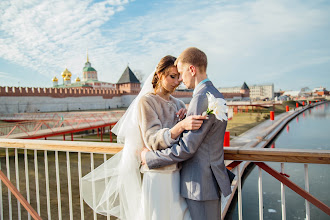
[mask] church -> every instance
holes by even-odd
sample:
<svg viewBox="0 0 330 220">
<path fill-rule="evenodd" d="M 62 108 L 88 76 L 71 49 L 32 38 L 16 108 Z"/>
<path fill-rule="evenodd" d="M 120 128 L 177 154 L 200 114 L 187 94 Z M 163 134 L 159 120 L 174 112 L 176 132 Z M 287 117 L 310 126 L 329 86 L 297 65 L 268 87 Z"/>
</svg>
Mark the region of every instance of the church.
<svg viewBox="0 0 330 220">
<path fill-rule="evenodd" d="M 59 84 L 59 80 L 56 76 L 52 79 L 54 88 L 81 88 L 102 89 L 116 89 L 120 91 L 124 91 L 128 93 L 133 92 L 139 92 L 141 83 L 137 78 L 131 69 L 127 66 L 119 80 L 116 84 L 107 82 L 99 81 L 98 78 L 97 71 L 94 69 L 89 61 L 88 52 L 87 54 L 87 61 L 83 69 L 83 76 L 81 80 L 78 76 L 73 83 L 72 80 L 72 74 L 67 68 L 63 71 L 61 75 L 63 79 L 63 84 Z"/>
</svg>

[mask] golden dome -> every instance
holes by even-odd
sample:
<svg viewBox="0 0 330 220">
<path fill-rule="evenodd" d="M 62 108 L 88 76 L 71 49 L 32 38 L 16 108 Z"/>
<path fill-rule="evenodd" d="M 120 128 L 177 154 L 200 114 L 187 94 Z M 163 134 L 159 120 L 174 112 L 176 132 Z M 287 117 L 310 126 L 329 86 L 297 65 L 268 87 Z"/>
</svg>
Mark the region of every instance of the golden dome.
<svg viewBox="0 0 330 220">
<path fill-rule="evenodd" d="M 56 76 L 52 79 L 53 82 L 57 82 L 58 80 Z"/>
<path fill-rule="evenodd" d="M 67 81 L 71 80 L 71 77 L 68 75 L 64 77 L 64 80 Z"/>
<path fill-rule="evenodd" d="M 70 71 L 66 68 L 62 73 L 61 75 L 64 79 L 66 76 L 70 76 L 71 78 L 72 75 Z"/>
<path fill-rule="evenodd" d="M 75 81 L 78 82 L 80 82 L 81 81 L 79 77 L 77 77 Z"/>
</svg>

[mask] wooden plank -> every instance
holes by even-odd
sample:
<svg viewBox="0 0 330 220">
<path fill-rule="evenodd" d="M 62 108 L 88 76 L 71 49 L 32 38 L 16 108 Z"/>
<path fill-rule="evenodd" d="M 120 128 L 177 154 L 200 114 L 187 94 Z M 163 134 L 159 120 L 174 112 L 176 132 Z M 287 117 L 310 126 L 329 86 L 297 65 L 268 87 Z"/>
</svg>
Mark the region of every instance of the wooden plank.
<svg viewBox="0 0 330 220">
<path fill-rule="evenodd" d="M 40 220 L 42 219 L 38 214 L 26 200 L 22 195 L 10 181 L 0 169 L 0 178 L 3 182 L 8 188 L 11 192 L 19 201 L 23 206 L 30 214 L 32 218 L 36 220 Z"/>
<path fill-rule="evenodd" d="M 317 164 L 330 164 L 330 160 L 329 158 L 319 157 L 307 157 L 298 156 L 300 157 L 288 156 L 284 156 L 264 155 L 239 155 L 241 154 L 233 155 L 226 155 L 225 153 L 225 160 L 251 161 L 270 162 L 285 162 L 298 163 Z"/>
<path fill-rule="evenodd" d="M 123 146 L 122 144 L 112 143 L 107 143 L 85 142 L 74 142 L 54 141 L 46 140 L 48 141 L 40 140 L 36 140 L 14 139 L 0 139 L 0 148 L 2 147 L 17 148 L 35 150 L 62 151 L 78 152 L 97 153 L 102 153 L 113 154 L 117 153 L 122 150 Z"/>
<path fill-rule="evenodd" d="M 268 148 L 264 149 L 256 148 L 247 148 L 241 149 L 235 148 L 233 149 L 227 148 L 224 149 L 225 156 L 225 160 L 248 161 L 263 161 L 282 162 L 305 163 L 326 164 L 330 164 L 330 150 L 316 150 L 294 149 L 272 149 Z"/>
<path fill-rule="evenodd" d="M 224 148 L 225 160 L 244 161 L 265 161 L 282 162 L 305 163 L 330 164 L 330 150 L 314 150 L 292 149 L 272 149 L 268 148 L 264 149 L 256 148 L 246 148 L 242 149 L 229 147 Z M 111 143 L 82 142 L 71 142 L 43 140 L 33 140 L 11 139 L 0 139 L 0 148 L 3 147 L 37 150 L 64 151 L 76 152 L 99 153 L 116 154 L 123 148 L 123 144 Z"/>
</svg>

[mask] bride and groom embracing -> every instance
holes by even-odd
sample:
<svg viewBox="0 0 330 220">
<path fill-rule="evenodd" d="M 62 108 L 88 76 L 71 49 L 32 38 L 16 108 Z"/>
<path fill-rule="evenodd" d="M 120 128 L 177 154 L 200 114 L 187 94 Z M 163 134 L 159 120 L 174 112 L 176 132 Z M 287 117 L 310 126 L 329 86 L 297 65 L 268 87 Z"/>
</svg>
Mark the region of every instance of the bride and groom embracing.
<svg viewBox="0 0 330 220">
<path fill-rule="evenodd" d="M 172 56 L 164 56 L 158 64 L 154 73 L 149 76 L 139 94 L 132 103 L 124 115 L 112 130 L 117 136 L 117 143 L 124 143 L 124 149 L 112 157 L 100 166 L 82 178 L 81 185 L 82 196 L 86 203 L 96 212 L 100 214 L 115 216 L 120 219 L 131 220 L 198 220 L 202 219 L 211 220 L 221 219 L 221 192 L 225 197 L 231 193 L 231 181 L 235 175 L 226 169 L 224 162 L 223 141 L 227 123 L 226 110 L 222 94 L 216 89 L 206 75 L 207 58 L 204 52 L 196 48 L 192 47 L 183 51 L 177 59 Z M 187 111 L 184 103 L 171 95 L 182 81 L 188 89 L 194 89 L 193 96 Z M 141 182 L 141 173 L 143 173 L 143 179 Z"/>
</svg>

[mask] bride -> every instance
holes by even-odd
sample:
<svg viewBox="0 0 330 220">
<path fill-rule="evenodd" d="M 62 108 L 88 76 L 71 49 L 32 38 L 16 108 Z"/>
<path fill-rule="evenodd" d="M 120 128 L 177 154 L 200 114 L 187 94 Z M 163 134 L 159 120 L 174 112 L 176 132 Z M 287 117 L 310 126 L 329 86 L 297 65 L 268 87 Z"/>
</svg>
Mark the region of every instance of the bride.
<svg viewBox="0 0 330 220">
<path fill-rule="evenodd" d="M 86 203 L 96 212 L 103 215 L 111 215 L 123 220 L 169 220 L 186 220 L 191 219 L 186 202 L 180 195 L 180 164 L 175 164 L 157 169 L 151 170 L 145 165 L 140 168 L 140 152 L 144 146 L 151 150 L 157 150 L 167 148 L 177 141 L 181 133 L 185 130 L 198 130 L 206 116 L 190 116 L 184 119 L 186 111 L 184 103 L 171 95 L 180 83 L 181 79 L 174 63 L 176 58 L 168 55 L 162 58 L 158 64 L 154 73 L 149 76 L 139 94 L 132 103 L 124 115 L 112 130 L 117 136 L 117 143 L 124 143 L 124 149 L 112 157 L 103 164 L 82 178 L 82 196 Z M 143 175 L 142 185 L 140 170 Z"/>
</svg>

